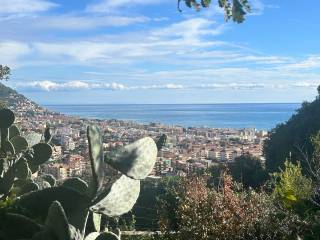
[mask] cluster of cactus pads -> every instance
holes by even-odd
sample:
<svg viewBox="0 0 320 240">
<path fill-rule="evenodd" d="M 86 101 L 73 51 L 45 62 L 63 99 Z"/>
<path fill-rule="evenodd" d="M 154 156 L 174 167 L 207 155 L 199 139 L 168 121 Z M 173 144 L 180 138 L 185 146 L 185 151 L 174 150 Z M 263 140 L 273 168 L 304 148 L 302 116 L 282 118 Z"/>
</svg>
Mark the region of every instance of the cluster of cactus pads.
<svg viewBox="0 0 320 240">
<path fill-rule="evenodd" d="M 102 216 L 115 217 L 120 216 L 131 210 L 139 196 L 140 188 L 140 180 L 144 179 L 152 170 L 156 160 L 158 148 L 163 142 L 157 146 L 152 138 L 146 137 L 124 147 L 110 156 L 104 158 L 101 133 L 96 126 L 88 126 L 87 131 L 90 159 L 92 170 L 92 177 L 89 184 L 79 178 L 70 178 L 59 183 L 50 175 L 45 175 L 36 181 L 31 179 L 31 174 L 36 172 L 41 164 L 45 162 L 50 158 L 52 151 L 49 142 L 51 138 L 49 130 L 46 130 L 40 142 L 30 147 L 26 139 L 20 136 L 18 128 L 13 125 L 14 115 L 9 109 L 1 109 L 0 114 L 1 144 L 0 189 L 3 198 L 9 196 L 12 191 L 18 192 L 18 196 L 9 207 L 5 207 L 5 211 L 0 209 L 0 240 L 82 240 L 121 240 L 120 230 L 116 233 L 107 231 Z M 108 181 L 108 176 L 104 176 L 107 163 L 121 174 Z"/>
</svg>

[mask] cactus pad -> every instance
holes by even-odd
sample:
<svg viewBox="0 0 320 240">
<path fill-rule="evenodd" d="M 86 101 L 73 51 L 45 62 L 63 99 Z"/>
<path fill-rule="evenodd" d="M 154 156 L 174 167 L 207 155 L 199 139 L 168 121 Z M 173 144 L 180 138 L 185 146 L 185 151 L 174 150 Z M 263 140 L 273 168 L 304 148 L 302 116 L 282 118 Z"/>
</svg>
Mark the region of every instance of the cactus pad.
<svg viewBox="0 0 320 240">
<path fill-rule="evenodd" d="M 156 161 L 157 155 L 157 147 L 153 139 L 149 137 L 146 137 L 126 146 L 118 151 L 108 158 L 107 163 L 124 174 L 131 178 L 136 179 L 144 179 L 151 172 Z"/>
<path fill-rule="evenodd" d="M 47 219 L 46 217 L 45 225 L 51 233 L 53 233 L 57 239 L 58 240 L 70 240 L 70 233 L 68 221 L 65 213 L 61 205 L 58 201 L 54 201 L 51 205 L 49 209 Z"/>
<path fill-rule="evenodd" d="M 62 183 L 62 186 L 65 187 L 70 188 L 79 192 L 80 193 L 86 193 L 88 186 L 86 182 L 79 178 L 75 177 L 76 178 L 69 178 Z"/>
<path fill-rule="evenodd" d="M 20 132 L 19 128 L 15 125 L 11 125 L 9 129 L 9 139 L 10 139 L 16 136 L 20 136 Z"/>
<path fill-rule="evenodd" d="M 90 196 L 94 196 L 101 188 L 103 183 L 105 166 L 104 168 L 104 161 L 102 145 L 102 138 L 99 130 L 97 126 L 89 126 L 87 129 L 88 140 L 89 144 L 89 152 L 91 164 L 92 172 L 92 182 L 90 183 L 89 194 Z"/>
<path fill-rule="evenodd" d="M 35 172 L 38 166 L 44 163 L 49 160 L 52 154 L 52 148 L 49 144 L 43 143 L 39 143 L 35 145 L 32 148 L 34 152 L 33 157 L 29 159 L 28 158 L 28 163 L 32 172 Z"/>
<path fill-rule="evenodd" d="M 21 159 L 16 163 L 15 167 L 16 173 L 16 177 L 19 179 L 25 180 L 28 177 L 29 169 L 28 165 L 26 160 L 22 159 Z"/>
<path fill-rule="evenodd" d="M 98 213 L 104 214 L 111 217 L 119 216 L 126 213 L 130 211 L 138 198 L 140 190 L 140 181 L 126 177 L 127 176 L 123 175 L 113 184 L 110 191 L 105 198 L 104 198 L 95 205 L 91 207 L 91 210 Z"/>
<path fill-rule="evenodd" d="M 1 109 L 0 112 L 0 128 L 9 128 L 14 122 L 15 118 L 14 114 L 11 110 L 7 109 Z"/>
<path fill-rule="evenodd" d="M 46 175 L 42 175 L 41 178 L 46 181 L 51 185 L 51 187 L 55 186 L 56 182 L 56 180 L 54 176 L 50 174 L 44 174 Z"/>
<path fill-rule="evenodd" d="M 95 240 L 120 240 L 120 237 L 119 237 L 115 234 L 111 232 L 103 232 L 105 233 L 101 233 Z"/>
<path fill-rule="evenodd" d="M 89 234 L 88 234 L 85 239 L 86 240 L 96 240 L 96 238 L 101 234 L 98 232 L 93 232 Z"/>
<path fill-rule="evenodd" d="M 16 202 L 17 205 L 22 207 L 26 209 L 36 216 L 38 216 L 43 219 L 45 219 L 49 208 L 53 201 L 59 201 L 63 208 L 68 218 L 70 224 L 71 224 L 77 228 L 82 230 L 84 226 L 87 215 L 87 210 L 91 201 L 84 195 L 72 189 L 60 186 L 61 187 L 53 187 L 44 189 L 39 191 L 35 191 L 24 195 L 19 198 Z"/>
<path fill-rule="evenodd" d="M 25 138 L 22 137 L 18 135 L 10 139 L 10 141 L 14 147 L 16 155 L 17 154 L 18 154 L 28 149 L 28 143 Z"/>
</svg>

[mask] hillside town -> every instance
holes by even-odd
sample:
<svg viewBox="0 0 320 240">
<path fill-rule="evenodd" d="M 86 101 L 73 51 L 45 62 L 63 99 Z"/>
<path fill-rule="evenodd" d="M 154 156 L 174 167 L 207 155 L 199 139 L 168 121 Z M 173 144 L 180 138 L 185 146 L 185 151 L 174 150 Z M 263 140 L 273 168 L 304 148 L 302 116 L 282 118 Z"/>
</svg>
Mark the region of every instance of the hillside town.
<svg viewBox="0 0 320 240">
<path fill-rule="evenodd" d="M 192 127 L 186 128 L 179 126 L 169 126 L 158 123 L 142 124 L 127 121 L 115 120 L 109 120 L 87 119 L 55 113 L 45 109 L 20 95 L 13 93 L 9 93 L 9 101 L 14 104 L 9 106 L 15 111 L 16 117 L 16 123 L 25 135 L 31 132 L 36 132 L 41 133 L 46 126 L 50 126 L 53 137 L 52 141 L 53 147 L 53 154 L 50 163 L 42 167 L 42 173 L 48 173 L 53 175 L 59 179 L 75 176 L 79 176 L 86 178 L 90 173 L 90 166 L 87 149 L 86 127 L 90 124 L 94 124 L 98 126 L 103 134 L 103 143 L 105 154 L 109 152 L 126 145 L 142 137 L 149 136 L 156 140 L 163 134 L 167 134 L 167 141 L 165 145 L 159 153 L 152 175 L 155 176 L 182 176 L 204 170 L 213 165 L 234 161 L 236 157 L 248 153 L 264 161 L 263 156 L 263 143 L 268 135 L 267 131 L 252 129 L 225 129 Z"/>
</svg>

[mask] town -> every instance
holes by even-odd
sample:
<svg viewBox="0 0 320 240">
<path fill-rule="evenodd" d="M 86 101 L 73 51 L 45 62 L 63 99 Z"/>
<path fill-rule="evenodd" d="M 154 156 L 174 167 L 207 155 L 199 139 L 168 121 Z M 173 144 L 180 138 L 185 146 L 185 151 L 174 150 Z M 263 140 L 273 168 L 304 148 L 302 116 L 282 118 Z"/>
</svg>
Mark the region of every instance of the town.
<svg viewBox="0 0 320 240">
<path fill-rule="evenodd" d="M 249 154 L 258 158 L 264 163 L 263 152 L 263 142 L 269 136 L 267 131 L 252 129 L 224 129 L 191 127 L 187 128 L 179 126 L 169 126 L 158 123 L 142 124 L 127 121 L 115 120 L 86 119 L 52 112 L 45 109 L 20 95 L 10 94 L 9 101 L 13 103 L 10 107 L 15 111 L 16 117 L 16 123 L 25 135 L 33 132 L 41 133 L 45 127 L 50 126 L 52 135 L 53 155 L 49 163 L 42 167 L 41 172 L 54 175 L 58 179 L 63 179 L 69 177 L 79 176 L 85 179 L 89 177 L 90 173 L 90 166 L 87 147 L 86 126 L 93 124 L 98 125 L 103 136 L 103 143 L 105 154 L 115 150 L 145 136 L 149 136 L 156 140 L 163 134 L 167 135 L 167 140 L 165 145 L 158 154 L 157 161 L 151 175 L 156 177 L 167 176 L 185 176 L 189 174 L 204 170 L 213 165 L 230 162 L 234 161 L 235 158 L 244 154 Z"/>
</svg>

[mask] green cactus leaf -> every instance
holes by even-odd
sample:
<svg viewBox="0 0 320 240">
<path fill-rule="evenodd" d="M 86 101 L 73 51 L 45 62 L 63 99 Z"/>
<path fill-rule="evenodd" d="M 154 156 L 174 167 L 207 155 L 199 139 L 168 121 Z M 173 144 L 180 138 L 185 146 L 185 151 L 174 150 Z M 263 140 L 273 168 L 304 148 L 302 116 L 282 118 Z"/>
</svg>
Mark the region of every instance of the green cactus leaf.
<svg viewBox="0 0 320 240">
<path fill-rule="evenodd" d="M 9 141 L 4 141 L 2 145 L 2 148 L 5 153 L 8 153 L 15 154 L 15 150 L 13 144 Z"/>
<path fill-rule="evenodd" d="M 28 176 L 29 172 L 29 168 L 26 160 L 24 159 L 20 159 L 15 165 L 16 173 L 16 177 L 19 179 L 25 180 Z"/>
<path fill-rule="evenodd" d="M 85 237 L 85 240 L 96 240 L 96 238 L 101 234 L 98 232 L 93 232 L 89 234 Z"/>
<path fill-rule="evenodd" d="M 92 212 L 90 212 L 88 216 L 86 228 L 86 232 L 100 232 L 101 222 L 101 214 L 96 213 Z"/>
<path fill-rule="evenodd" d="M 41 231 L 37 233 L 33 236 L 31 240 L 57 240 L 53 233 L 52 233 L 49 231 L 43 230 L 45 231 Z"/>
<path fill-rule="evenodd" d="M 21 186 L 19 193 L 18 191 L 19 195 L 23 195 L 31 192 L 39 190 L 39 185 L 37 183 L 31 182 L 26 183 L 25 185 Z"/>
<path fill-rule="evenodd" d="M 167 137 L 164 133 L 163 136 L 162 134 L 156 143 L 158 151 L 160 151 L 165 144 L 167 140 Z"/>
<path fill-rule="evenodd" d="M 51 133 L 50 132 L 50 128 L 48 127 L 47 126 L 44 132 L 44 139 L 45 143 L 49 143 L 51 141 L 52 137 Z"/>
<path fill-rule="evenodd" d="M 103 232 L 105 233 L 101 233 L 96 239 L 97 240 L 120 240 L 120 238 L 115 234 L 111 232 Z"/>
<path fill-rule="evenodd" d="M 153 139 L 149 137 L 146 137 L 124 147 L 117 152 L 112 155 L 107 159 L 107 163 L 111 165 L 114 168 L 131 178 L 136 179 L 144 179 L 151 172 L 156 161 L 157 155 L 157 147 Z"/>
<path fill-rule="evenodd" d="M 5 160 L 4 159 L 0 159 L 0 177 L 1 177 L 4 170 L 4 162 Z"/>
<path fill-rule="evenodd" d="M 56 236 L 57 240 L 70 240 L 70 232 L 68 220 L 65 213 L 63 208 L 59 202 L 58 201 L 54 201 L 51 205 L 48 212 L 48 215 L 45 222 L 45 226 Z"/>
<path fill-rule="evenodd" d="M 136 202 L 138 198 L 140 190 L 140 181 L 126 177 L 127 176 L 123 175 L 112 185 L 110 190 L 106 196 L 101 200 L 90 208 L 94 212 L 104 214 L 110 217 L 120 216 L 130 211 Z"/>
<path fill-rule="evenodd" d="M 65 212 L 70 224 L 79 229 L 83 232 L 85 222 L 87 218 L 88 212 L 88 208 L 91 202 L 86 195 L 80 193 L 70 188 L 59 186 L 61 187 L 53 187 L 29 193 L 22 196 L 16 201 L 16 205 L 26 209 L 36 216 L 37 216 L 44 220 L 46 217 L 49 208 L 53 201 L 57 201 L 61 204 Z"/>
<path fill-rule="evenodd" d="M 25 138 L 24 138 L 20 136 L 16 136 L 12 138 L 11 137 L 10 141 L 14 147 L 16 155 L 17 154 L 18 154 L 28 149 L 28 143 Z"/>
<path fill-rule="evenodd" d="M 10 213 L 5 213 L 0 216 L 0 228 L 3 234 L 1 239 L 8 239 L 12 240 L 17 239 L 30 238 L 35 234 L 41 230 L 41 225 L 38 224 L 31 219 L 28 218 L 22 215 Z"/>
<path fill-rule="evenodd" d="M 9 139 L 10 139 L 16 136 L 20 136 L 20 132 L 19 128 L 15 125 L 11 125 L 9 129 Z"/>
<path fill-rule="evenodd" d="M 0 128 L 8 128 L 14 123 L 15 117 L 13 112 L 9 109 L 0 109 Z"/>
<path fill-rule="evenodd" d="M 85 194 L 88 188 L 88 186 L 86 182 L 79 178 L 75 177 L 76 178 L 69 178 L 65 180 L 62 184 L 63 187 L 65 187 L 73 189 L 81 193 L 83 193 Z"/>
<path fill-rule="evenodd" d="M 9 139 L 9 129 L 7 128 L 2 128 L 0 129 L 1 135 L 1 142 L 8 141 Z"/>
<path fill-rule="evenodd" d="M 34 153 L 32 158 L 28 159 L 28 163 L 33 173 L 34 173 L 37 167 L 49 160 L 52 154 L 52 148 L 49 144 L 43 143 L 39 143 L 31 147 L 33 148 Z"/>
<path fill-rule="evenodd" d="M 13 167 L 11 167 L 4 173 L 3 178 L 0 178 L 0 193 L 4 193 L 5 194 L 9 192 L 13 186 L 15 177 L 15 168 Z"/>
<path fill-rule="evenodd" d="M 39 143 L 40 143 L 42 136 L 41 134 L 33 132 L 30 133 L 26 135 L 25 136 L 26 139 L 29 144 L 29 146 L 33 146 Z"/>
<path fill-rule="evenodd" d="M 102 145 L 102 138 L 99 130 L 97 126 L 89 126 L 87 129 L 87 134 L 89 146 L 89 152 L 91 164 L 92 172 L 92 180 L 89 185 L 88 194 L 90 196 L 93 198 L 96 194 L 101 188 L 103 183 L 105 166 L 104 161 Z"/>
<path fill-rule="evenodd" d="M 50 174 L 44 174 L 46 175 L 42 175 L 41 178 L 46 181 L 51 185 L 51 187 L 55 186 L 56 182 L 56 180 L 54 176 Z"/>
</svg>

